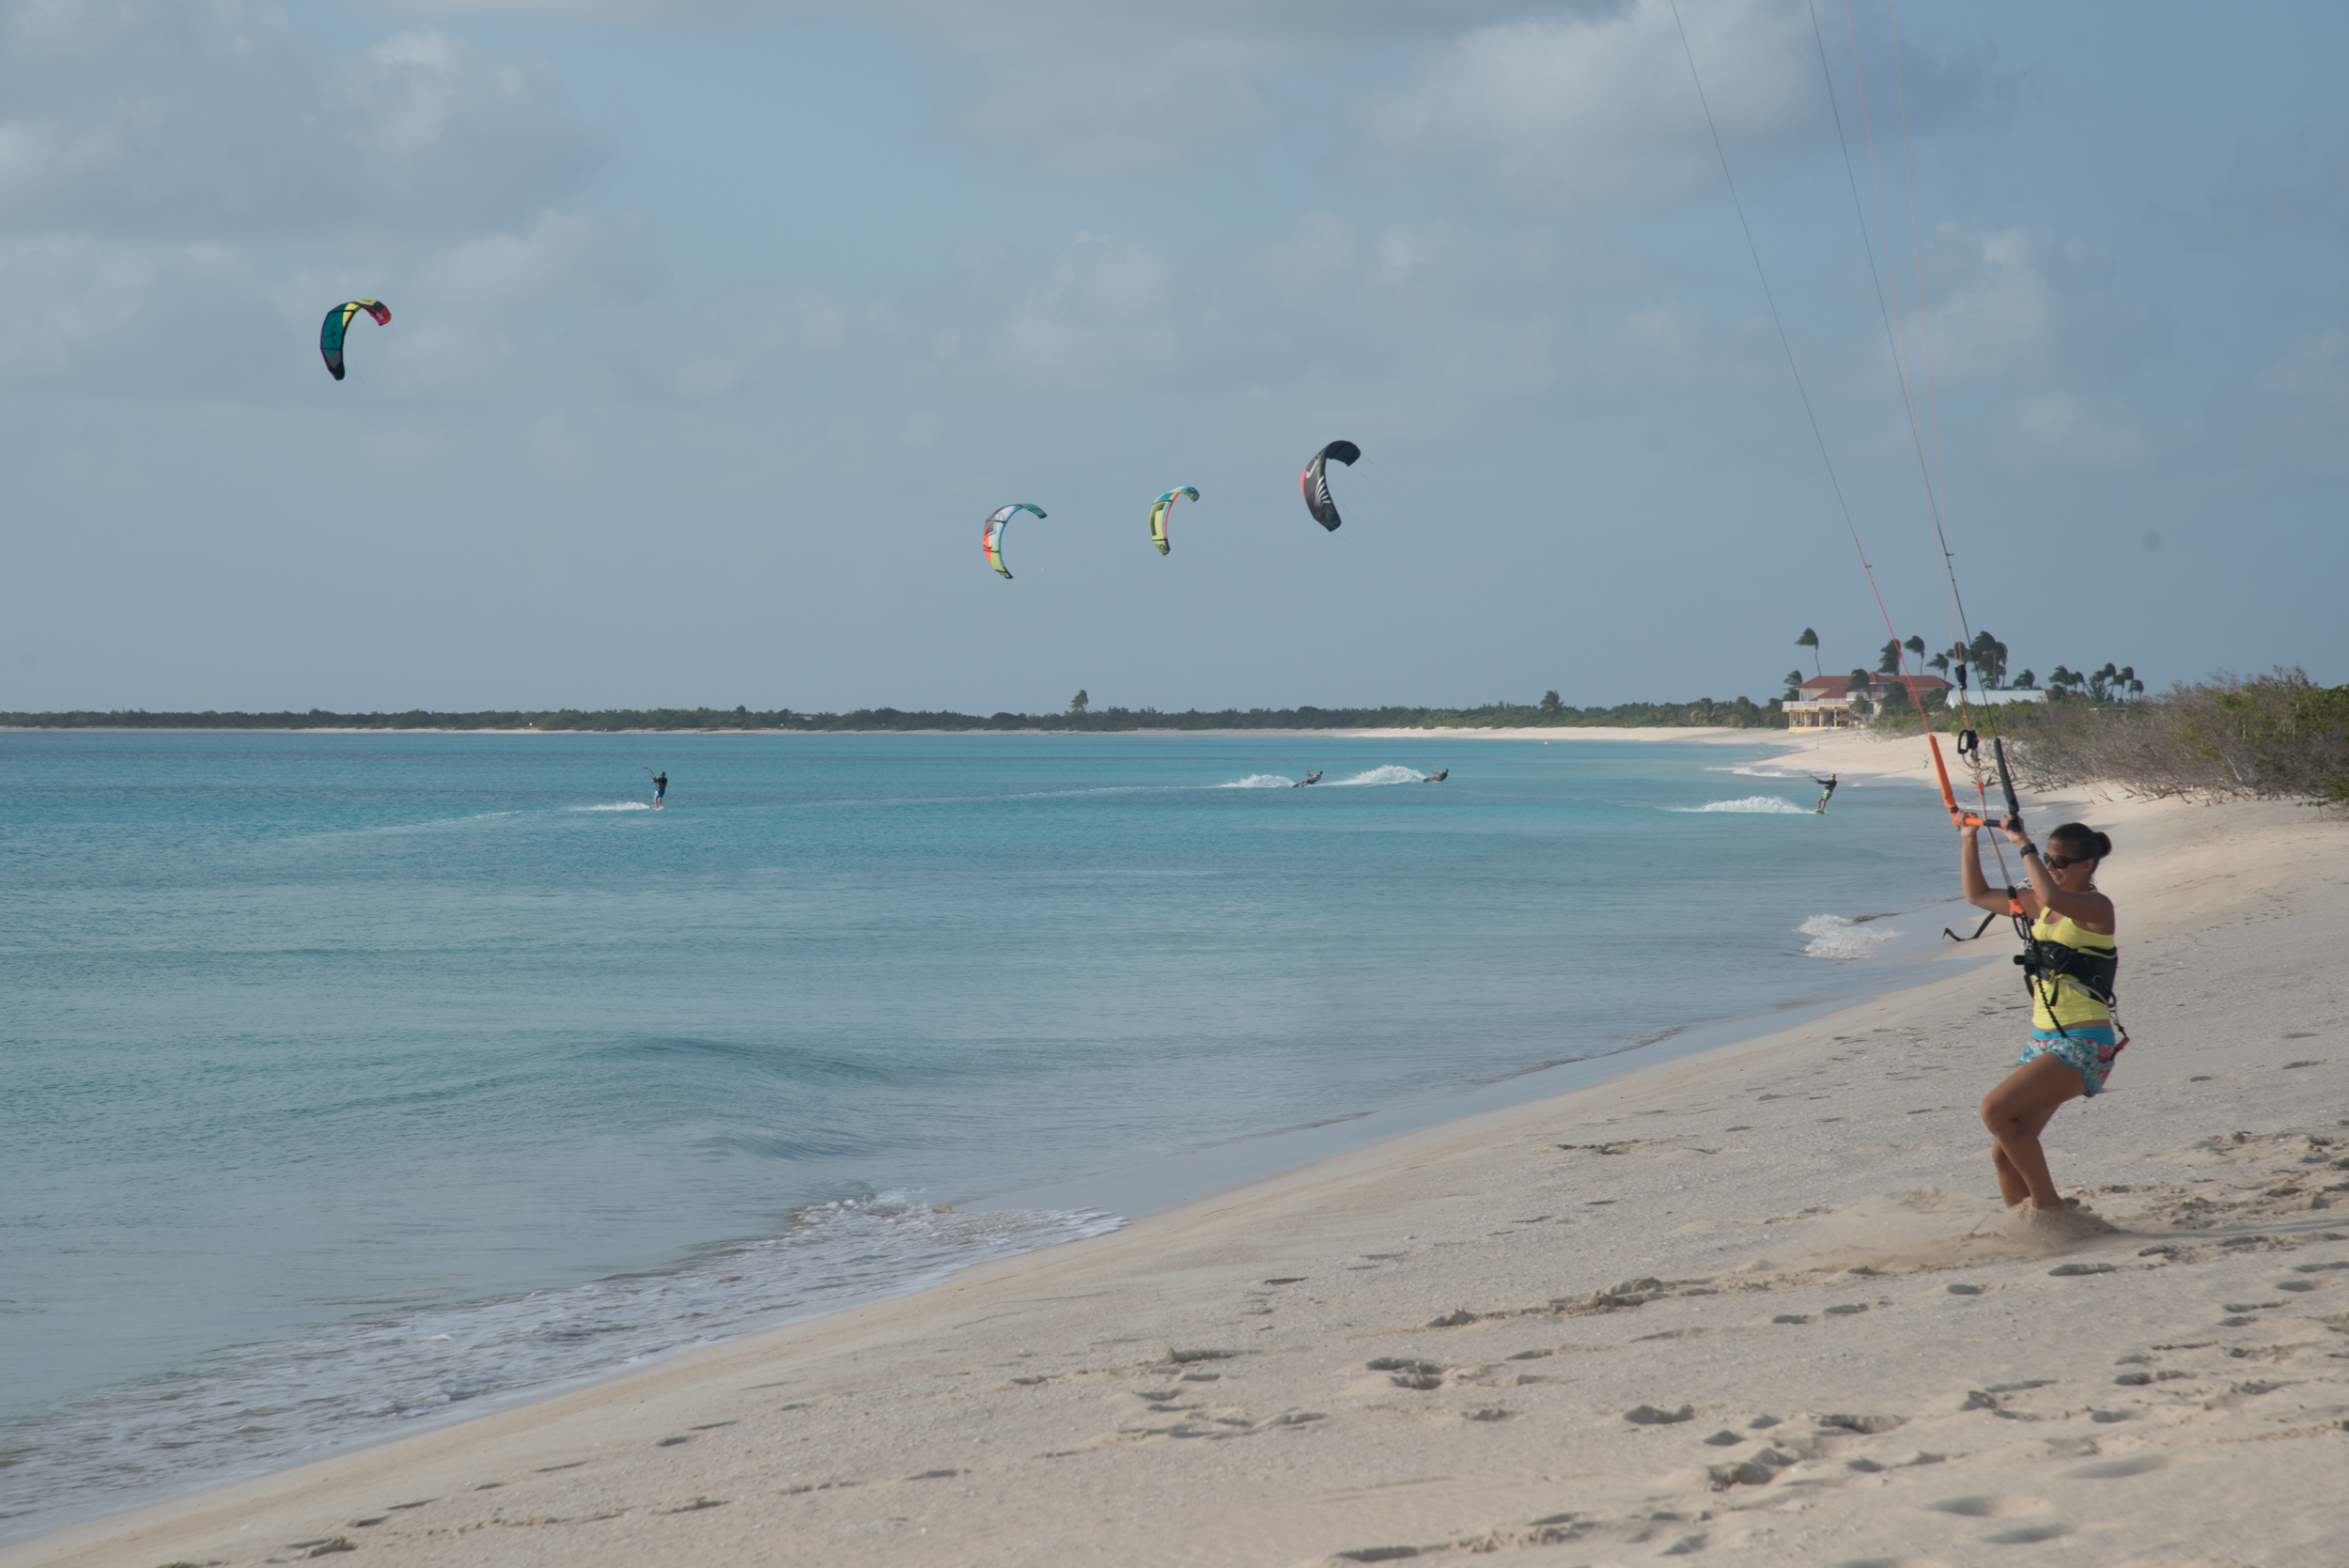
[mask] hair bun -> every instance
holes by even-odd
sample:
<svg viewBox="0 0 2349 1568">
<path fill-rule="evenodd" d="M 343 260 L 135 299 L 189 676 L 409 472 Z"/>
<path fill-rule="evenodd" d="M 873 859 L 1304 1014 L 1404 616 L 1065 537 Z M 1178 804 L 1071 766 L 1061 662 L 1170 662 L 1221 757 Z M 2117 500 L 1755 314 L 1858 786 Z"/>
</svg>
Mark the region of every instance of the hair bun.
<svg viewBox="0 0 2349 1568">
<path fill-rule="evenodd" d="M 2111 842 L 2106 834 L 2078 822 L 2068 822 L 2061 825 L 2047 833 L 2047 842 L 2051 845 L 2061 842 L 2078 850 L 2077 858 L 2102 860 L 2111 854 Z"/>
</svg>

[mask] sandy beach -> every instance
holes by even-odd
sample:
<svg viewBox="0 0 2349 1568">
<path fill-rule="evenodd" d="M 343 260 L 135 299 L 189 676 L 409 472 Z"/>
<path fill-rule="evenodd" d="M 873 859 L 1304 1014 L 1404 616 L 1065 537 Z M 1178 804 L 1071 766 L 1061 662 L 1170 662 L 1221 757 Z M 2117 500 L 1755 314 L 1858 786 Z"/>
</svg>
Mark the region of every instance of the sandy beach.
<svg viewBox="0 0 2349 1568">
<path fill-rule="evenodd" d="M 0 1552 L 4 1568 L 280 1563 L 356 1551 L 355 1563 L 1307 1564 L 1480 1553 L 1526 1568 L 1662 1560 L 1924 1567 L 2018 1560 L 2162 1568 L 2295 1568 L 2349 1561 L 2349 1279 L 2348 825 L 2298 807 L 2127 802 L 2087 796 L 2029 802 L 2035 831 L 2077 816 L 2111 832 L 2129 1047 L 2103 1096 L 2061 1110 L 2046 1140 L 2057 1178 L 2115 1228 L 2061 1245 L 2008 1237 L 1975 1105 L 2012 1063 L 2029 1024 L 2018 971 L 2002 962 L 1580 1092 L 1433 1128 L 1139 1220 L 1117 1234 L 974 1268 L 931 1290 L 713 1347 L 578 1393 L 78 1527 Z M 1927 777 L 1922 744 L 1843 735 L 1797 745 L 1791 766 L 1853 776 Z M 1658 984 L 1703 950 L 1659 954 Z"/>
</svg>

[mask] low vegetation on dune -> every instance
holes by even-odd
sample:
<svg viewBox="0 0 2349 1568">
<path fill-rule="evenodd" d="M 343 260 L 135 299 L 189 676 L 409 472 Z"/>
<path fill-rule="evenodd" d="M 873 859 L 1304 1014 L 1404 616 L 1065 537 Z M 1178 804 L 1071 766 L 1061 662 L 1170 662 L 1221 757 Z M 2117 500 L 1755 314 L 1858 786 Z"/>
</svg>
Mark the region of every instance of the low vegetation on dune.
<svg viewBox="0 0 2349 1568">
<path fill-rule="evenodd" d="M 1966 721 L 1981 737 L 2003 738 L 2017 785 L 2037 790 L 2101 784 L 2117 785 L 2135 797 L 2202 800 L 2258 799 L 2349 805 L 2349 686 L 2321 687 L 2301 669 L 2281 669 L 2248 679 L 2226 674 L 2148 697 L 2125 698 L 2116 690 L 2101 701 L 2087 691 L 2052 692 L 2045 703 L 1972 706 Z M 1886 704 L 1868 722 L 1876 733 L 1914 734 L 1922 726 L 1915 707 Z M 1927 701 L 1925 718 L 1945 734 L 1958 727 L 1958 716 L 1935 692 Z"/>
<path fill-rule="evenodd" d="M 2101 708 L 2080 702 L 2056 702 L 2015 717 L 2017 781 L 2038 789 L 2108 780 L 2143 798 L 2287 800 L 2326 804 L 2349 804 L 2349 686 L 2319 687 L 2300 669 L 2280 670 L 2248 679 L 2224 675 L 2127 705 Z"/>
</svg>

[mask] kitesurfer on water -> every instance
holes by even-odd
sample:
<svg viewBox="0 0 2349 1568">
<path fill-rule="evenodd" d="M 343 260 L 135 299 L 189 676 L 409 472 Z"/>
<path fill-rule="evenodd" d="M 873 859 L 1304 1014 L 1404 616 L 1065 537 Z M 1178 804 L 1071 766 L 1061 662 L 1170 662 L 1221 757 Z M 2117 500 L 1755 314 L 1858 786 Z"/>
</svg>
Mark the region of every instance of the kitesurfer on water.
<svg viewBox="0 0 2349 1568">
<path fill-rule="evenodd" d="M 656 791 L 655 809 L 662 809 L 668 781 L 664 770 L 655 774 L 653 781 Z"/>
<path fill-rule="evenodd" d="M 1315 770 L 1299 780 L 1291 787 L 1302 787 L 1315 784 L 1320 780 L 1323 775 L 1321 770 Z"/>
<path fill-rule="evenodd" d="M 1818 813 L 1823 813 L 1829 800 L 1837 787 L 1840 775 L 1832 773 L 1825 780 L 1813 776 L 1813 783 L 1823 785 L 1823 791 L 1813 810 Z"/>
<path fill-rule="evenodd" d="M 2100 1093 L 2126 1038 L 2118 1032 L 2112 1003 L 2116 916 L 2111 899 L 2094 888 L 2095 872 L 2112 849 L 2108 836 L 2075 821 L 2051 831 L 2044 857 L 2025 832 L 2018 816 L 1999 825 L 2020 852 L 2030 887 L 1993 891 L 1980 867 L 1977 826 L 1962 826 L 1961 877 L 1966 901 L 1994 913 L 2014 912 L 2033 922 L 2025 961 L 2033 998 L 2032 1035 L 2012 1073 L 1981 1102 L 1981 1117 L 1994 1139 L 1994 1165 L 2006 1206 L 2046 1213 L 2064 1208 L 2039 1138 L 2062 1102 Z"/>
<path fill-rule="evenodd" d="M 1432 775 L 1423 776 L 1422 782 L 1444 782 L 1448 777 L 1448 768 L 1439 770 Z"/>
</svg>

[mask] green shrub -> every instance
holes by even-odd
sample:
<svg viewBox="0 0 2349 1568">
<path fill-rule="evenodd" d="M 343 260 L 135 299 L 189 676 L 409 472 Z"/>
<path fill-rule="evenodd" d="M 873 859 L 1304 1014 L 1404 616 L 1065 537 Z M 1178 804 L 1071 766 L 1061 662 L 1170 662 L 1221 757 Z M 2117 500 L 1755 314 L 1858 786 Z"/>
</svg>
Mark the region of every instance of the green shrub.
<svg viewBox="0 0 2349 1568">
<path fill-rule="evenodd" d="M 2137 795 L 2152 798 L 2291 800 L 2322 804 L 2349 804 L 2349 685 L 2320 688 L 2301 669 L 2279 670 L 2247 680 L 2224 675 L 2125 706 L 2100 707 L 2079 701 L 2054 701 L 2017 722 L 1999 710 L 2000 730 L 2021 741 L 2012 749 L 2019 782 L 2036 789 L 2109 781 Z"/>
</svg>

